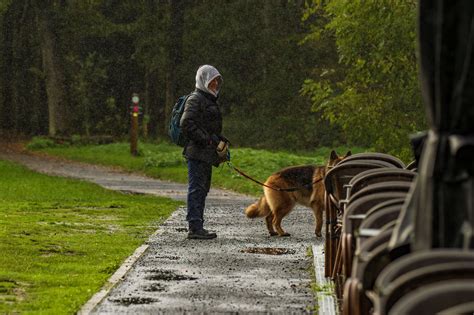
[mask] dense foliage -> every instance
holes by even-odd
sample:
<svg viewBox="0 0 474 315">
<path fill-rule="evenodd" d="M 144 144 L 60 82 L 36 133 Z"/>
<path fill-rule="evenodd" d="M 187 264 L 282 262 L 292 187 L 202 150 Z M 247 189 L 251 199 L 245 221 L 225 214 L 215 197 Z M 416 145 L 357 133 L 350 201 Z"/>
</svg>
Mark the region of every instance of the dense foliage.
<svg viewBox="0 0 474 315">
<path fill-rule="evenodd" d="M 305 18 L 310 18 L 316 15 L 320 17 L 318 24 L 314 22 L 308 41 L 324 44 L 335 43 L 333 58 L 325 59 L 325 64 L 321 64 L 313 78 L 305 81 L 303 91 L 313 100 L 313 110 L 320 112 L 333 123 L 341 126 L 350 142 L 375 147 L 376 150 L 395 153 L 405 157 L 409 156 L 408 135 L 424 128 L 424 113 L 422 109 L 418 81 L 415 51 L 416 27 L 416 0 L 393 1 L 389 0 L 377 1 L 357 1 L 337 0 L 315 1 L 306 9 Z"/>
<path fill-rule="evenodd" d="M 79 134 L 83 135 L 106 134 L 119 136 L 127 133 L 129 120 L 127 111 L 132 92 L 139 92 L 148 124 L 148 129 L 153 136 L 164 136 L 167 119 L 172 105 L 177 97 L 194 89 L 194 75 L 199 65 L 208 63 L 216 66 L 224 76 L 221 102 L 225 116 L 225 132 L 234 144 L 258 147 L 314 147 L 321 144 L 331 144 L 337 137 L 317 113 L 311 113 L 311 100 L 298 94 L 302 83 L 309 76 L 315 55 L 310 47 L 298 45 L 308 30 L 300 21 L 304 6 L 304 1 L 250 1 L 236 0 L 217 3 L 209 0 L 201 1 L 114 1 L 106 0 L 84 1 L 47 0 L 41 8 L 29 0 L 2 2 L 1 11 L 2 35 L 0 39 L 3 56 L 1 60 L 2 77 L 0 99 L 0 110 L 12 115 L 1 115 L 0 128 L 11 129 L 31 134 Z"/>
<path fill-rule="evenodd" d="M 373 147 L 382 151 L 400 153 L 407 148 L 409 133 L 423 128 L 415 56 L 415 1 L 283 0 L 279 1 L 235 0 L 217 2 L 209 0 L 194 1 L 174 0 L 104 0 L 82 1 L 47 0 L 42 2 L 23 0 L 0 0 L 0 113 L 0 128 L 31 134 L 70 135 L 101 135 L 124 136 L 128 133 L 129 118 L 128 109 L 132 93 L 139 92 L 143 109 L 143 133 L 163 138 L 172 105 L 179 96 L 190 92 L 194 87 L 195 72 L 199 65 L 207 63 L 216 66 L 224 76 L 221 104 L 224 112 L 225 134 L 236 145 L 277 149 L 311 149 L 318 146 L 347 143 Z"/>
</svg>

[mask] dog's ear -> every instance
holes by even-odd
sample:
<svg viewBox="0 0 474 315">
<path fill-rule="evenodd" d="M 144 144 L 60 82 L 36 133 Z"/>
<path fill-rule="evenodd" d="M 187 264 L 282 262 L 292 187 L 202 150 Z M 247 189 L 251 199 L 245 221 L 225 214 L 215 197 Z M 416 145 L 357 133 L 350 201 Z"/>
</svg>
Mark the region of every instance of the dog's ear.
<svg viewBox="0 0 474 315">
<path fill-rule="evenodd" d="M 352 155 L 351 151 L 348 151 L 345 156 L 346 157 L 351 156 Z"/>
<path fill-rule="evenodd" d="M 337 153 L 333 150 L 332 150 L 330 154 L 330 160 L 336 160 L 338 157 Z"/>
</svg>

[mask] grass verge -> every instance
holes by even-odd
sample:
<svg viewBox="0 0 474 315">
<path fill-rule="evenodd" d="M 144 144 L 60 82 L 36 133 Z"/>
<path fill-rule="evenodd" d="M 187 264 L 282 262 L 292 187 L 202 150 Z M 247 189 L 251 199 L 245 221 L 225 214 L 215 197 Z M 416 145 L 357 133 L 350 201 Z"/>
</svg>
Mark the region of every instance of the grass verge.
<svg viewBox="0 0 474 315">
<path fill-rule="evenodd" d="M 312 261 L 309 271 L 311 280 L 310 287 L 314 298 L 313 305 L 308 306 L 308 310 L 312 313 L 316 313 L 315 314 L 320 312 L 320 303 L 324 296 L 333 296 L 336 300 L 335 293 L 334 283 L 331 281 L 324 283 L 318 283 L 316 273 L 314 262 L 314 257 L 315 253 L 313 253 L 313 247 L 309 246 L 307 249 L 307 257 Z"/>
<path fill-rule="evenodd" d="M 79 161 L 105 165 L 118 166 L 126 170 L 140 172 L 152 177 L 186 183 L 187 175 L 185 160 L 182 156 L 182 148 L 164 142 L 155 144 L 145 143 L 140 144 L 140 156 L 132 157 L 129 152 L 129 143 L 118 143 L 103 145 L 65 146 L 56 146 L 43 148 L 33 145 L 28 147 L 45 153 Z M 231 148 L 231 159 L 233 164 L 251 176 L 261 181 L 265 181 L 268 176 L 284 167 L 305 164 L 324 165 L 332 149 L 326 148 L 320 148 L 311 152 L 306 152 L 295 154 L 287 152 L 272 152 L 247 148 Z M 247 194 L 256 195 L 260 194 L 262 190 L 260 186 L 240 176 L 223 163 L 218 169 L 214 169 L 212 182 L 213 186 L 228 189 Z M 365 152 L 363 148 L 352 148 L 340 147 L 335 150 L 343 156 L 349 149 L 354 153 Z"/>
<path fill-rule="evenodd" d="M 313 314 L 319 313 L 319 308 L 317 292 L 315 289 L 316 284 L 317 285 L 315 269 L 314 263 L 314 254 L 311 246 L 307 247 L 306 256 L 310 261 L 310 266 L 308 270 L 308 272 L 310 275 L 311 282 L 310 284 L 311 290 L 313 294 L 313 304 L 308 306 L 307 308 L 308 312 L 312 313 Z"/>
<path fill-rule="evenodd" d="M 104 283 L 121 264 L 157 227 L 180 203 L 166 199 L 148 196 L 131 196 L 105 190 L 93 184 L 38 174 L 27 170 L 12 163 L 0 161 L 0 313 L 70 314 L 76 312 Z"/>
</svg>

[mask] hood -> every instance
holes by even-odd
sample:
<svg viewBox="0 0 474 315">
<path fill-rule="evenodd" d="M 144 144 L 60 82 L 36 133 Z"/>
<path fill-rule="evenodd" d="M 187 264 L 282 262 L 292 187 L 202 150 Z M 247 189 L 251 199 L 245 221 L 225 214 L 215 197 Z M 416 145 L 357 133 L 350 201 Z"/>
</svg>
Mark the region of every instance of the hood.
<svg viewBox="0 0 474 315">
<path fill-rule="evenodd" d="M 196 74 L 196 88 L 213 95 L 217 97 L 217 95 L 220 89 L 220 87 L 223 81 L 222 77 L 216 68 L 210 65 L 204 65 L 199 67 Z M 217 93 L 215 93 L 209 89 L 208 88 L 209 83 L 216 77 L 220 77 L 219 82 L 217 89 Z"/>
</svg>

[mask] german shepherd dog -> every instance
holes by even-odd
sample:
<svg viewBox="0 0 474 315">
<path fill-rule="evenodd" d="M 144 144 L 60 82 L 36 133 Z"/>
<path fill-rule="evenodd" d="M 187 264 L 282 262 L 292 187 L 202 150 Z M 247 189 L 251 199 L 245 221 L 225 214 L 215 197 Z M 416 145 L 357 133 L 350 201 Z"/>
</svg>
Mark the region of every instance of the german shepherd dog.
<svg viewBox="0 0 474 315">
<path fill-rule="evenodd" d="M 351 155 L 350 150 L 345 156 L 341 157 L 333 150 L 330 155 L 330 158 L 326 166 L 321 166 L 307 165 L 288 167 L 281 170 L 273 174 L 265 181 L 265 185 L 270 187 L 264 187 L 264 195 L 256 202 L 246 208 L 245 213 L 248 218 L 265 217 L 266 225 L 271 236 L 277 235 L 282 236 L 290 236 L 290 234 L 284 231 L 281 226 L 282 219 L 289 213 L 290 213 L 297 203 L 312 208 L 315 221 L 315 235 L 320 238 L 322 230 L 325 189 L 323 180 L 329 168 L 334 166 L 346 157 Z M 276 189 L 286 189 L 294 187 L 302 188 L 294 191 L 280 191 Z"/>
</svg>

